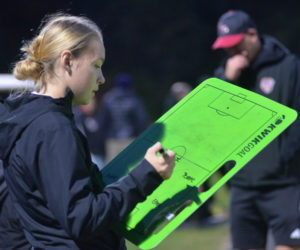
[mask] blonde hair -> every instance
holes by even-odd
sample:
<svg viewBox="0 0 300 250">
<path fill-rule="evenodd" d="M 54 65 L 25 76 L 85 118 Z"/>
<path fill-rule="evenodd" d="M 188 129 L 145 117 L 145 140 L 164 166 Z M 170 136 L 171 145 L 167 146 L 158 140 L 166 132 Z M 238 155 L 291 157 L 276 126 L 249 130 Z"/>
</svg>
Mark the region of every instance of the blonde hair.
<svg viewBox="0 0 300 250">
<path fill-rule="evenodd" d="M 49 17 L 44 21 L 46 23 L 42 27 L 39 34 L 30 41 L 24 44 L 21 50 L 23 53 L 23 59 L 17 62 L 13 70 L 13 73 L 16 78 L 20 80 L 33 80 L 35 83 L 35 88 L 39 88 L 45 82 L 47 75 L 53 73 L 54 65 L 63 50 L 70 50 L 74 57 L 78 57 L 87 48 L 89 41 L 93 38 L 99 39 L 103 43 L 102 33 L 97 25 L 92 21 L 86 17 L 69 15 L 59 13 L 61 14 L 56 14 Z"/>
</svg>

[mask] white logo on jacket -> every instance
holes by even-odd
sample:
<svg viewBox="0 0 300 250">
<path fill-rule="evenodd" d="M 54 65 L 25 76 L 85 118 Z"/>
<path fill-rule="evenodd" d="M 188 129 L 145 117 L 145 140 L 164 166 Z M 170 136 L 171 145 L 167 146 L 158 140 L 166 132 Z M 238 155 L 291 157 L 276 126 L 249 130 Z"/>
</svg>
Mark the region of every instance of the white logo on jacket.
<svg viewBox="0 0 300 250">
<path fill-rule="evenodd" d="M 300 239 L 300 232 L 299 228 L 297 228 L 290 234 L 290 238 L 293 239 Z"/>
<path fill-rule="evenodd" d="M 260 84 L 260 89 L 266 94 L 270 94 L 273 90 L 276 82 L 274 78 L 270 77 L 263 77 L 262 79 L 261 77 Z"/>
</svg>

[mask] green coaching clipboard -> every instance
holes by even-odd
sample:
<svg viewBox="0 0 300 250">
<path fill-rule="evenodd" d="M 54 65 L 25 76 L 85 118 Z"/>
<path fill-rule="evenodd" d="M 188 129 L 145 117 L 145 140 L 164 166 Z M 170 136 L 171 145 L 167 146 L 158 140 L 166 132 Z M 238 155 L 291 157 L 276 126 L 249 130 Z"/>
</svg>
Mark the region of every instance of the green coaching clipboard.
<svg viewBox="0 0 300 250">
<path fill-rule="evenodd" d="M 102 176 L 105 185 L 115 182 L 130 171 L 137 164 L 142 160 L 147 149 L 159 140 L 165 149 L 173 150 L 176 154 L 176 163 L 172 177 L 164 182 L 143 202 L 138 204 L 129 215 L 118 224 L 115 229 L 128 240 L 143 249 L 152 249 L 173 231 L 249 161 L 282 132 L 296 119 L 297 115 L 296 111 L 260 95 L 215 78 L 210 78 L 202 83 L 160 118 L 114 159 L 102 169 Z M 199 192 L 199 187 L 214 173 L 225 164 L 229 168 L 228 172 L 207 191 Z"/>
</svg>

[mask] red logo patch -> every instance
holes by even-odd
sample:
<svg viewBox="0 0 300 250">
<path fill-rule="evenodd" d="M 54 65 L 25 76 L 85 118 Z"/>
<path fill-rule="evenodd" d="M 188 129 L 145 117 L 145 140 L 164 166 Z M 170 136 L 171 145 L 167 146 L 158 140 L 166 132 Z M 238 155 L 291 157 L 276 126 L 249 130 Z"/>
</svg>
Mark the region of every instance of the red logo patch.
<svg viewBox="0 0 300 250">
<path fill-rule="evenodd" d="M 270 94 L 273 90 L 276 82 L 274 78 L 270 77 L 263 77 L 260 82 L 260 87 L 262 91 L 266 94 Z"/>
</svg>

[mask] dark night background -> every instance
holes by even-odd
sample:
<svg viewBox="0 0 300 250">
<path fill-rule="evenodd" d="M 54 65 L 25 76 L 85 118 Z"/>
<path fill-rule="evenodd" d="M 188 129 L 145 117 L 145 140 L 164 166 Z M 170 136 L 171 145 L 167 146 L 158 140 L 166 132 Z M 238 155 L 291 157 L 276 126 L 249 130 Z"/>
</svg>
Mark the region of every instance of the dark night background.
<svg viewBox="0 0 300 250">
<path fill-rule="evenodd" d="M 0 30 L 0 73 L 9 73 L 14 62 L 19 59 L 19 50 L 23 40 L 31 39 L 45 14 L 49 14 L 60 11 L 78 15 L 83 14 L 95 21 L 103 31 L 106 53 L 106 61 L 103 68 L 106 79 L 106 85 L 101 90 L 105 90 L 111 86 L 113 77 L 119 72 L 129 72 L 134 78 L 136 91 L 143 99 L 152 119 L 156 119 L 161 113 L 163 100 L 171 84 L 176 81 L 188 81 L 194 88 L 201 78 L 212 74 L 222 55 L 220 51 L 212 52 L 211 46 L 216 37 L 216 23 L 221 14 L 230 9 L 241 9 L 249 13 L 256 22 L 259 32 L 272 35 L 282 42 L 293 52 L 299 56 L 300 52 L 299 36 L 300 30 L 300 1 L 216 0 L 205 1 L 193 0 L 102 0 L 95 1 L 87 0 L 77 0 L 69 1 L 57 0 L 45 1 L 39 0 L 21 1 L 1 1 Z"/>
</svg>

